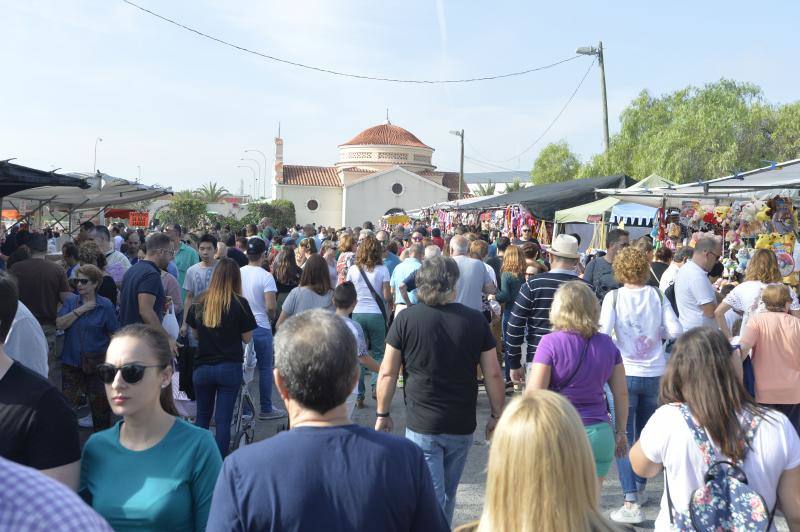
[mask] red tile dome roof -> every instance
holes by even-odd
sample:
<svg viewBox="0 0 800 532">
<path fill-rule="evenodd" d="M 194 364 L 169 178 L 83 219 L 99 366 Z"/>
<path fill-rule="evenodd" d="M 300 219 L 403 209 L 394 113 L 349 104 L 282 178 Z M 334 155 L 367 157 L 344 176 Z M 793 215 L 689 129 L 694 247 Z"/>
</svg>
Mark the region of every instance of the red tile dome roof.
<svg viewBox="0 0 800 532">
<path fill-rule="evenodd" d="M 354 145 L 380 145 L 403 146 L 426 148 L 431 148 L 422 142 L 413 134 L 401 127 L 388 123 L 366 129 L 349 141 L 341 145 L 343 146 Z"/>
</svg>

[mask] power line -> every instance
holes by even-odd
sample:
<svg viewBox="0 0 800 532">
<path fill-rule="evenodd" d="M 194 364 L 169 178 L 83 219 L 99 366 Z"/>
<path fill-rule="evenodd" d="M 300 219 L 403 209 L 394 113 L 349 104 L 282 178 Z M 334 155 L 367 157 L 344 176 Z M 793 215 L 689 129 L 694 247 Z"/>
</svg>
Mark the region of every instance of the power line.
<svg viewBox="0 0 800 532">
<path fill-rule="evenodd" d="M 479 166 L 492 170 L 500 170 L 514 172 L 520 170 L 515 170 L 505 167 L 494 164 L 467 156 L 465 156 L 465 159 Z"/>
<path fill-rule="evenodd" d="M 494 161 L 485 157 L 483 158 L 492 163 L 506 163 L 519 158 L 528 152 L 542 140 L 559 119 L 573 100 L 577 93 L 588 76 L 588 75 L 595 63 L 596 59 L 594 58 L 579 83 L 573 91 L 565 104 L 555 117 L 540 135 L 531 144 L 518 154 L 505 160 Z M 467 143 L 477 153 L 478 153 L 468 140 Z"/>
<path fill-rule="evenodd" d="M 129 0 L 121 0 L 125 3 L 159 19 L 202 37 L 243 52 L 258 56 L 265 59 L 301 68 L 344 77 L 367 80 L 387 82 L 415 84 L 449 84 L 474 82 L 494 80 L 525 75 L 531 73 L 548 69 L 576 59 L 582 56 L 576 55 L 545 65 L 514 72 L 463 79 L 429 80 L 408 79 L 380 77 L 343 72 L 321 67 L 309 65 L 277 57 L 241 46 L 203 32 L 150 10 Z"/>
</svg>

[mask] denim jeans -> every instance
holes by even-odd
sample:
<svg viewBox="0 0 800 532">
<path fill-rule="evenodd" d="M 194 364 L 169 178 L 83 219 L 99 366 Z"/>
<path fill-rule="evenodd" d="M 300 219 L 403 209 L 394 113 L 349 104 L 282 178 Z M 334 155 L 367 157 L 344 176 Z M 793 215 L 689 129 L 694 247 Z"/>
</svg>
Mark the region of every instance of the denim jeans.
<svg viewBox="0 0 800 532">
<path fill-rule="evenodd" d="M 628 441 L 630 446 L 639 439 L 642 430 L 658 406 L 658 398 L 660 377 L 642 377 L 626 376 L 628 391 L 629 407 L 627 425 Z M 616 459 L 620 481 L 625 497 L 625 501 L 636 502 L 638 487 L 646 485 L 646 479 L 640 477 L 633 472 L 627 453 L 625 457 Z"/>
<path fill-rule="evenodd" d="M 505 304 L 502 316 L 501 324 L 503 347 L 504 370 L 505 382 L 511 382 L 508 352 L 508 345 L 506 341 L 506 330 L 509 319 L 514 306 L 514 302 L 509 302 Z"/>
<path fill-rule="evenodd" d="M 224 362 L 214 365 L 202 365 L 194 368 L 193 377 L 197 407 L 196 425 L 208 429 L 212 413 L 214 413 L 215 425 L 215 439 L 223 458 L 228 454 L 231 436 L 230 431 L 234 408 L 236 399 L 243 381 L 242 364 L 233 362 Z"/>
<path fill-rule="evenodd" d="M 263 414 L 272 412 L 273 407 L 271 398 L 272 394 L 273 376 L 273 338 L 271 330 L 263 327 L 257 327 L 253 332 L 253 341 L 257 359 L 257 363 L 259 374 L 259 396 L 260 410 Z"/>
<path fill-rule="evenodd" d="M 381 313 L 354 313 L 351 318 L 361 325 L 364 332 L 371 356 L 380 364 L 382 360 L 385 346 L 385 340 L 387 329 Z M 377 382 L 377 374 L 374 374 L 362 366 L 358 384 L 358 399 L 364 399 L 366 388 L 364 381 L 366 375 L 372 375 L 371 380 L 371 385 L 374 390 Z"/>
<path fill-rule="evenodd" d="M 431 435 L 418 433 L 406 428 L 406 438 L 414 442 L 422 449 L 424 457 L 431 475 L 437 499 L 449 524 L 452 522 L 458 485 L 464 469 L 468 453 L 473 441 L 473 435 L 457 435 L 445 434 Z"/>
</svg>

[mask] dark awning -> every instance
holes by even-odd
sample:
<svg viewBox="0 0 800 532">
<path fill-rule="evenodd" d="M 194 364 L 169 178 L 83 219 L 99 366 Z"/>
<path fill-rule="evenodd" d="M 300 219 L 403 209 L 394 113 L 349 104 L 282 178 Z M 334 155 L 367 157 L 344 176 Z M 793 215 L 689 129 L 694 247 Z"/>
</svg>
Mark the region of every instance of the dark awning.
<svg viewBox="0 0 800 532">
<path fill-rule="evenodd" d="M 556 210 L 569 208 L 596 200 L 595 188 L 625 188 L 634 184 L 635 180 L 623 174 L 617 175 L 579 179 L 566 182 L 534 186 L 529 186 L 520 190 L 505 194 L 489 197 L 484 200 L 468 204 L 464 209 L 473 210 L 490 210 L 494 208 L 501 208 L 511 205 L 523 205 L 537 219 L 552 221 Z"/>
<path fill-rule="evenodd" d="M 85 180 L 56 173 L 44 171 L 15 164 L 5 161 L 0 161 L 0 197 L 7 197 L 19 192 L 33 188 L 53 186 L 66 187 L 77 187 L 85 189 L 90 186 Z"/>
</svg>

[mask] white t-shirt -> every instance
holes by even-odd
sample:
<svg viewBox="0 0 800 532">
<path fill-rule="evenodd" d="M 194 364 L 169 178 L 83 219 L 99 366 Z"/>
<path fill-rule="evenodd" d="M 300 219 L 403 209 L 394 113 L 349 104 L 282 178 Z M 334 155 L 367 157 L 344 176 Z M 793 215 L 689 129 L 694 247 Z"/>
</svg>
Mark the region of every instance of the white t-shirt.
<svg viewBox="0 0 800 532">
<path fill-rule="evenodd" d="M 766 284 L 760 281 L 755 280 L 751 281 L 746 281 L 738 285 L 722 300 L 734 310 L 742 313 L 742 320 L 741 331 L 744 331 L 748 321 L 753 315 L 766 310 L 761 298 L 761 293 Z M 794 290 L 790 290 L 792 301 L 790 306 L 791 310 L 800 310 L 800 305 Z"/>
<path fill-rule="evenodd" d="M 9 357 L 47 379 L 49 370 L 48 363 L 48 344 L 41 326 L 27 307 L 19 300 L 17 310 L 4 345 L 5 350 Z"/>
<path fill-rule="evenodd" d="M 673 262 L 671 262 L 668 267 L 663 273 L 659 283 L 659 289 L 663 292 L 665 292 L 669 285 L 674 282 L 675 279 L 680 268 Z"/>
<path fill-rule="evenodd" d="M 702 486 L 707 467 L 678 405 L 664 405 L 657 409 L 642 431 L 639 442 L 644 455 L 651 461 L 665 465 L 672 502 L 677 512 L 686 512 L 692 491 Z M 771 509 L 776 505 L 778 480 L 783 472 L 800 466 L 800 439 L 785 415 L 771 410 L 771 415 L 761 422 L 753 441 L 753 448 L 748 452 L 742 468 L 747 476 L 749 486 L 765 498 L 767 507 Z M 660 512 L 655 523 L 655 530 L 670 531 L 669 508 L 665 491 L 662 496 Z M 723 458 L 717 447 L 716 452 L 719 459 Z"/>
<path fill-rule="evenodd" d="M 343 317 L 343 319 L 354 336 L 357 344 L 357 356 L 359 357 L 368 356 L 368 351 L 365 338 L 365 335 L 360 324 L 349 318 Z M 358 384 L 357 381 L 351 394 L 356 395 L 358 394 Z"/>
<path fill-rule="evenodd" d="M 353 313 L 381 314 L 380 308 L 372 295 L 357 266 L 353 265 L 349 269 L 347 273 L 346 280 L 354 283 L 357 294 L 357 303 Z M 364 269 L 367 277 L 373 288 L 378 295 L 383 301 L 383 283 L 390 283 L 390 275 L 388 269 L 383 265 L 378 265 L 370 272 Z"/>
<path fill-rule="evenodd" d="M 264 298 L 264 294 L 268 292 L 277 293 L 277 288 L 273 275 L 262 268 L 255 266 L 247 265 L 240 268 L 241 279 L 242 283 L 242 295 L 248 302 L 255 318 L 258 327 L 267 329 L 271 329 Z"/>
<path fill-rule="evenodd" d="M 701 326 L 717 328 L 715 319 L 704 316 L 700 306 L 709 303 L 716 305 L 716 292 L 709 280 L 707 273 L 690 259 L 679 271 L 675 280 L 675 295 L 678 308 L 679 319 L 684 331 Z"/>
<path fill-rule="evenodd" d="M 114 238 L 114 247 L 116 251 L 121 251 L 121 246 L 124 242 L 124 238 L 120 235 L 115 235 Z"/>
<path fill-rule="evenodd" d="M 654 287 L 646 286 L 634 289 L 623 287 L 610 292 L 604 297 L 600 317 L 600 332 L 610 335 L 615 332 L 614 341 L 622 355 L 626 375 L 640 377 L 658 377 L 664 374 L 666 363 L 662 340 L 677 338 L 683 330 L 668 301 Z M 616 303 L 613 299 L 616 293 Z"/>
</svg>

